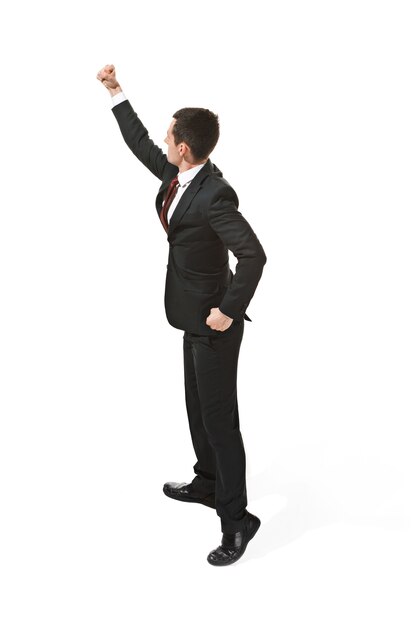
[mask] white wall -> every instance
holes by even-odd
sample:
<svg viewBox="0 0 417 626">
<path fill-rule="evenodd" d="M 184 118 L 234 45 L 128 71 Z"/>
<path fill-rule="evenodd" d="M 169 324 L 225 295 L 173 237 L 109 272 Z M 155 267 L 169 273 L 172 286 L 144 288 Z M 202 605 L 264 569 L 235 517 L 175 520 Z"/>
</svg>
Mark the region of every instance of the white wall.
<svg viewBox="0 0 417 626">
<path fill-rule="evenodd" d="M 257 619 L 260 624 L 310 624 L 316 617 L 324 625 L 414 623 L 410 596 L 416 576 L 407 569 L 414 551 L 416 325 L 415 181 L 416 151 L 415 23 L 410 2 L 335 1 L 134 3 L 22 3 L 3 9 L 1 45 L 2 59 L 0 281 L 2 416 L 0 446 L 3 624 L 73 625 L 158 623 L 207 624 Z M 249 509 L 262 519 L 261 529 L 238 565 L 220 571 L 207 565 L 206 554 L 220 543 L 220 522 L 214 511 L 168 500 L 161 491 L 165 480 L 191 481 L 194 459 L 185 411 L 182 364 L 182 332 L 169 326 L 162 303 L 168 245 L 153 204 L 159 184 L 126 147 L 110 107 L 112 101 L 95 74 L 107 63 L 114 64 L 122 87 L 156 143 L 161 145 L 174 110 L 184 106 L 206 106 L 219 114 L 222 137 L 211 158 L 239 194 L 241 210 L 258 235 L 269 260 L 248 311 L 253 322 L 246 323 L 239 367 L 240 422 L 247 455 Z M 164 393 L 158 387 L 164 371 L 169 374 Z"/>
</svg>

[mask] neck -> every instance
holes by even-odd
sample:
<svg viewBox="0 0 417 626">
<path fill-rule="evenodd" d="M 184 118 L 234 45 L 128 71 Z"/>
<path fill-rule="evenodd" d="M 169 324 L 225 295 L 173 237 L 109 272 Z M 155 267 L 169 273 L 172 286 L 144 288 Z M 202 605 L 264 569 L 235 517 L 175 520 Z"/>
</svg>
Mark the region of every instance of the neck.
<svg viewBox="0 0 417 626">
<path fill-rule="evenodd" d="M 183 159 L 181 163 L 179 165 L 179 172 L 181 173 L 199 165 L 206 163 L 208 159 L 195 163 L 190 163 L 186 161 Z"/>
</svg>

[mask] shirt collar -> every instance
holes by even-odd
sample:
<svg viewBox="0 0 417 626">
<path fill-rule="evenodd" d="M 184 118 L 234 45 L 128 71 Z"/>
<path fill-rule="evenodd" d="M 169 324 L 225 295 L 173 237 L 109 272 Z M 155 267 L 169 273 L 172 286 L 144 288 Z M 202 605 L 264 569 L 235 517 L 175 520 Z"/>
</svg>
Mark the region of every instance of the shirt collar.
<svg viewBox="0 0 417 626">
<path fill-rule="evenodd" d="M 187 170 L 178 174 L 177 177 L 178 176 L 179 185 L 182 186 L 191 181 L 199 171 L 203 168 L 206 163 L 202 163 Z"/>
</svg>

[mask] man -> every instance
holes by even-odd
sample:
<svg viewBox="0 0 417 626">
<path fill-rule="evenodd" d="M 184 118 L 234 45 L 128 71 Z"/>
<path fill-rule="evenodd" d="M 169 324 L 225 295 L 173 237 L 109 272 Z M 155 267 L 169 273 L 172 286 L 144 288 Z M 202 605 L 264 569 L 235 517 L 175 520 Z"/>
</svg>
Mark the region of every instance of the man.
<svg viewBox="0 0 417 626">
<path fill-rule="evenodd" d="M 185 398 L 191 437 L 197 460 L 194 466 L 195 477 L 190 483 L 166 482 L 162 489 L 168 497 L 187 502 L 196 502 L 214 508 L 221 520 L 222 539 L 220 545 L 209 553 L 207 560 L 211 565 L 230 565 L 238 560 L 259 528 L 260 519 L 247 511 L 245 452 L 240 431 L 236 384 L 239 351 L 244 329 L 244 319 L 251 321 L 245 312 L 261 277 L 266 259 L 265 252 L 250 225 L 238 210 L 238 199 L 235 192 L 209 157 L 219 138 L 218 116 L 204 108 L 184 108 L 175 113 L 167 131 L 168 156 L 155 145 L 122 90 L 116 78 L 114 65 L 107 65 L 96 75 L 112 95 L 112 109 L 126 144 L 140 161 L 162 182 L 156 200 L 157 214 L 167 235 L 169 250 L 165 289 L 165 307 L 167 319 L 171 325 L 183 331 L 183 350 Z M 230 270 L 228 252 L 229 248 L 238 260 L 235 274 Z"/>
</svg>

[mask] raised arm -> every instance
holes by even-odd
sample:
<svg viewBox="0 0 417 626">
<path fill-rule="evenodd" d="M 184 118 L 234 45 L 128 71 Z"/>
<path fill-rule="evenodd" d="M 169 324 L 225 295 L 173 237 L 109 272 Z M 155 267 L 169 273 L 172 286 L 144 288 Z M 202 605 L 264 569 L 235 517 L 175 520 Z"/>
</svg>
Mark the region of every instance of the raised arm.
<svg viewBox="0 0 417 626">
<path fill-rule="evenodd" d="M 120 128 L 123 137 L 126 143 L 136 157 L 157 177 L 161 180 L 174 177 L 178 173 L 178 168 L 168 162 L 166 154 L 150 139 L 147 130 L 133 109 L 129 101 L 126 99 L 112 107 L 112 109 Z M 115 69 L 114 65 L 107 65 L 97 73 L 97 79 L 101 81 L 108 90 L 111 96 L 121 93 L 122 89 L 116 78 Z"/>
</svg>

